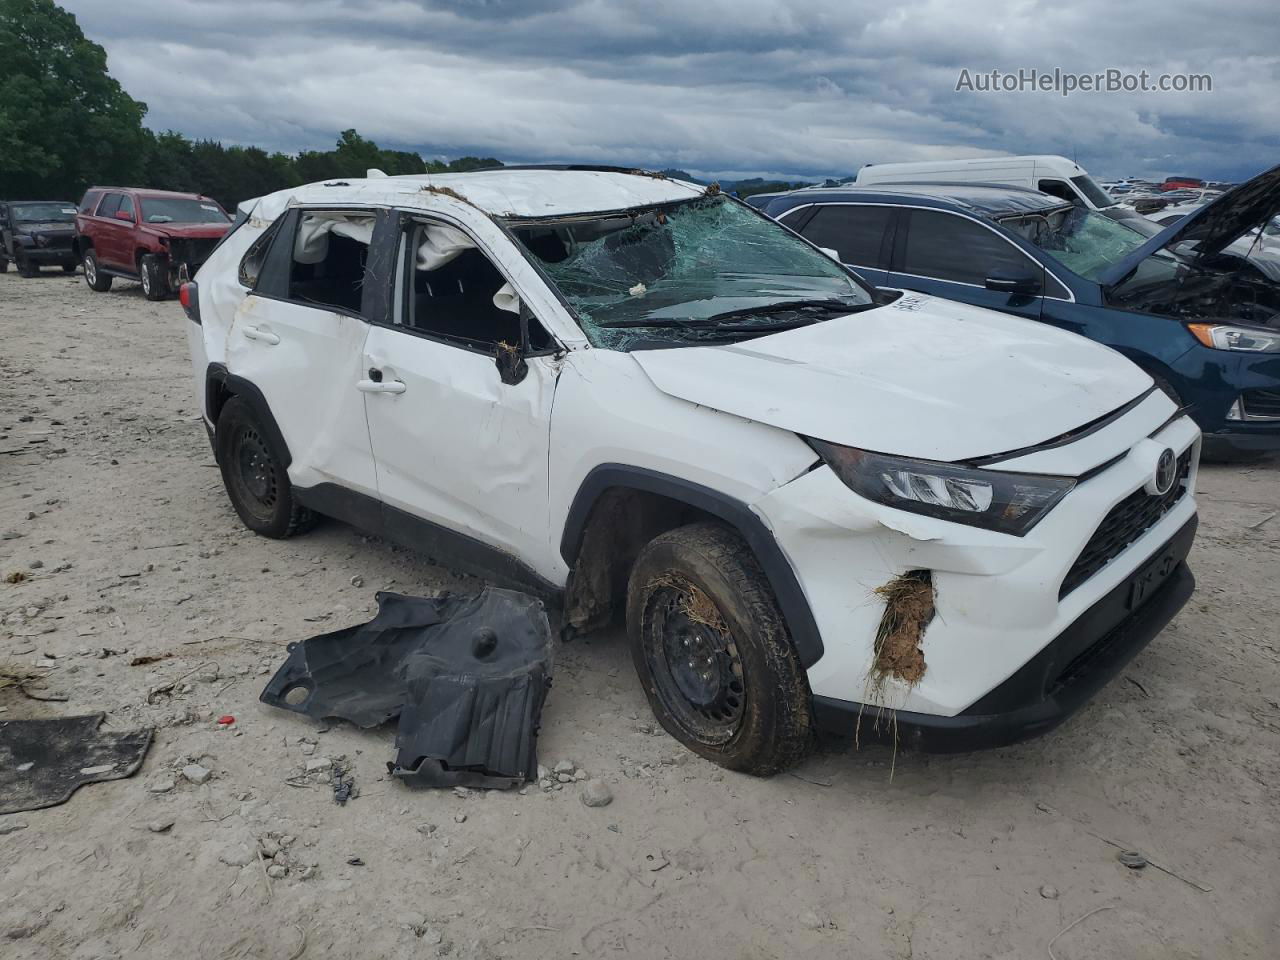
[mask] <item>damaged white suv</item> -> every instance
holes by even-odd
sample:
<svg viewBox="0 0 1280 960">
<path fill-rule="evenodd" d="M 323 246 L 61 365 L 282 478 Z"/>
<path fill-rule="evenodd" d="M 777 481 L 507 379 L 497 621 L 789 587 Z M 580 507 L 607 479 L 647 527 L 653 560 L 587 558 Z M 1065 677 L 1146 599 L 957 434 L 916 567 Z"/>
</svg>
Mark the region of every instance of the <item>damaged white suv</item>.
<svg viewBox="0 0 1280 960">
<path fill-rule="evenodd" d="M 869 737 L 886 707 L 904 744 L 942 751 L 1008 743 L 1052 728 L 1117 672 L 1185 604 L 1194 584 L 1185 562 L 1194 534 L 1199 430 L 1138 368 L 1111 350 L 1047 326 L 918 294 L 874 290 L 801 237 L 717 190 L 630 171 L 582 168 L 509 168 L 461 175 L 382 178 L 304 186 L 244 204 L 236 227 L 182 292 L 198 395 L 232 505 L 249 528 L 275 538 L 302 531 L 316 513 L 338 518 L 561 603 L 567 633 L 588 631 L 624 615 L 638 676 L 662 726 L 696 752 L 733 769 L 769 774 L 802 756 L 819 727 Z"/>
</svg>

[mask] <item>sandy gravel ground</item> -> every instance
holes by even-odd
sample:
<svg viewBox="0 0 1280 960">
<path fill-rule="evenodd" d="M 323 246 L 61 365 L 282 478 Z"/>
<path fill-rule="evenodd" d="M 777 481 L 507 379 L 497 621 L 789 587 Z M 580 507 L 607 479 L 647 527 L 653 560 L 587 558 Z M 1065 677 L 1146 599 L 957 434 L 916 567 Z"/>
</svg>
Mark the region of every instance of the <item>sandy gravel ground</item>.
<svg viewBox="0 0 1280 960">
<path fill-rule="evenodd" d="M 195 408 L 182 313 L 176 303 L 148 304 L 132 283 L 95 295 L 79 280 L 48 272 L 35 281 L 0 275 L 0 570 L 30 578 L 0 585 L 0 660 L 48 674 L 42 702 L 2 689 L 0 719 L 106 712 L 108 730 L 156 726 L 156 742 L 135 778 L 83 787 L 66 805 L 0 819 L 0 956 L 18 958 L 568 957 L 882 958 L 1275 958 L 1280 952 L 1280 517 L 1257 524 L 1280 509 L 1280 465 L 1204 469 L 1200 534 L 1192 558 L 1200 590 L 1174 624 L 1079 716 L 1050 737 L 1012 749 L 959 757 L 896 756 L 881 748 L 821 752 L 793 774 L 762 781 L 719 771 L 652 727 L 620 634 L 602 635 L 560 649 L 540 745 L 544 764 L 566 760 L 612 786 L 611 806 L 584 807 L 579 783 L 523 795 L 412 791 L 384 776 L 394 729 L 326 728 L 256 702 L 287 642 L 368 618 L 376 588 L 425 593 L 466 583 L 425 559 L 333 522 L 287 543 L 256 538 L 241 528 L 227 502 Z M 323 774 L 306 777 L 303 764 L 320 757 L 349 763 L 360 794 L 338 807 Z M 1125 868 L 1113 843 L 1139 850 L 1166 870 Z M 212 772 L 199 786 L 177 772 L 194 761 Z M 139 655 L 172 655 L 147 667 L 128 665 Z"/>
</svg>

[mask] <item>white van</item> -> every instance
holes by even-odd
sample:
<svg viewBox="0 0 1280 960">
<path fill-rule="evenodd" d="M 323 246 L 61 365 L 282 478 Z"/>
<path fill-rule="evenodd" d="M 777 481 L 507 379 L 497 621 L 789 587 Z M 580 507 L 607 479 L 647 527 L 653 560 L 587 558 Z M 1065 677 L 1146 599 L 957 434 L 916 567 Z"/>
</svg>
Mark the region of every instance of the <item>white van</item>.
<svg viewBox="0 0 1280 960">
<path fill-rule="evenodd" d="M 993 183 L 1018 186 L 1040 191 L 1088 208 L 1101 211 L 1117 203 L 1081 166 L 1064 157 L 1052 155 L 1026 156 L 864 165 L 855 179 L 858 186 L 892 183 L 949 182 L 970 182 Z"/>
</svg>

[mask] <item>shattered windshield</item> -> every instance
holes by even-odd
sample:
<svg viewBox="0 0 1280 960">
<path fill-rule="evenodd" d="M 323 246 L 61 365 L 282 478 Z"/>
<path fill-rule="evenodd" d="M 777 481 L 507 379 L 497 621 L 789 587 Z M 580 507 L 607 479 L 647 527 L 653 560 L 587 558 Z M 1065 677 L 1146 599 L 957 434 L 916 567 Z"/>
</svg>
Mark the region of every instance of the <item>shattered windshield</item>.
<svg viewBox="0 0 1280 960">
<path fill-rule="evenodd" d="M 589 341 L 595 346 L 620 350 L 686 345 L 766 334 L 818 322 L 874 305 L 871 294 L 839 265 L 771 220 L 720 194 L 639 211 L 510 223 L 515 236 L 545 272 L 575 312 Z"/>
<path fill-rule="evenodd" d="M 46 222 L 73 222 L 76 211 L 74 204 L 55 202 L 16 204 L 12 206 L 12 217 L 15 222 L 37 223 Z"/>
<path fill-rule="evenodd" d="M 1010 218 L 1001 221 L 1003 226 L 1020 234 L 1029 241 L 1047 252 L 1066 267 L 1081 277 L 1096 281 L 1101 274 L 1144 244 L 1148 238 L 1112 219 L 1083 207 L 1071 207 L 1040 216 Z"/>
</svg>

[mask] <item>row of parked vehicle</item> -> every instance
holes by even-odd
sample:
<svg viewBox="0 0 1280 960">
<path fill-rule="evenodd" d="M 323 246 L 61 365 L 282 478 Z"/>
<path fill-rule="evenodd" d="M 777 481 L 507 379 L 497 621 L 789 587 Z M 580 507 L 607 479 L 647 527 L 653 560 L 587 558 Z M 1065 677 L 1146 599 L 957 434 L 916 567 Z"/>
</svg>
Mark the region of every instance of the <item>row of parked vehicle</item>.
<svg viewBox="0 0 1280 960">
<path fill-rule="evenodd" d="M 1090 204 L 1025 186 L 949 182 L 879 183 L 764 197 L 758 210 L 714 189 L 624 169 L 511 167 L 467 174 L 370 178 L 290 189 L 243 204 L 232 231 L 182 292 L 198 396 L 230 501 L 246 527 L 270 538 L 302 533 L 319 514 L 337 517 L 465 568 L 551 597 L 571 635 L 624 619 L 638 677 L 662 726 L 696 752 L 732 768 L 769 774 L 802 756 L 816 728 L 944 750 L 1004 744 L 1051 729 L 1127 664 L 1189 598 L 1201 421 L 1216 439 L 1251 450 L 1280 445 L 1278 290 L 1226 247 L 1280 206 L 1280 167 L 1241 187 L 1170 233 L 1132 228 Z"/>
<path fill-rule="evenodd" d="M 201 195 L 129 188 L 95 187 L 88 190 L 78 204 L 65 201 L 0 201 L 0 272 L 6 271 L 11 261 L 23 276 L 35 276 L 42 267 L 57 267 L 70 274 L 82 264 L 87 285 L 98 292 L 109 290 L 115 277 L 141 282 L 146 298 L 159 301 L 174 295 L 181 280 L 193 275 L 232 224 L 230 218 L 216 201 Z"/>
<path fill-rule="evenodd" d="M 1244 241 L 1280 212 L 1280 166 L 1168 228 L 1111 209 L 1104 192 L 1062 158 L 1016 158 L 1005 174 L 869 169 L 867 182 L 752 199 L 757 208 L 710 188 L 632 170 L 520 166 L 463 174 L 358 179 L 286 190 L 242 204 L 233 223 L 209 223 L 222 237 L 176 233 L 181 218 L 143 192 L 95 188 L 75 215 L 73 248 L 95 290 L 117 275 L 140 279 L 156 297 L 202 259 L 196 279 L 180 283 L 197 396 L 229 499 L 245 526 L 267 537 L 291 537 L 327 514 L 558 603 L 569 635 L 624 619 L 637 673 L 659 722 L 693 751 L 731 768 L 769 774 L 801 758 L 818 728 L 944 751 L 1010 743 L 1052 729 L 1124 667 L 1180 610 L 1195 586 L 1186 562 L 1196 530 L 1195 486 L 1203 436 L 1229 454 L 1280 448 L 1280 286 Z M 175 242 L 189 238 L 218 245 L 174 264 Z"/>
</svg>

